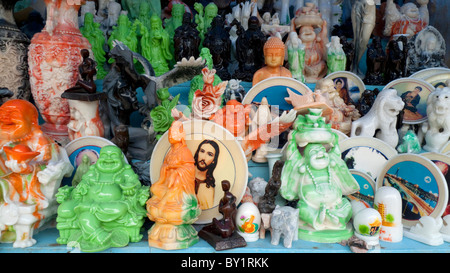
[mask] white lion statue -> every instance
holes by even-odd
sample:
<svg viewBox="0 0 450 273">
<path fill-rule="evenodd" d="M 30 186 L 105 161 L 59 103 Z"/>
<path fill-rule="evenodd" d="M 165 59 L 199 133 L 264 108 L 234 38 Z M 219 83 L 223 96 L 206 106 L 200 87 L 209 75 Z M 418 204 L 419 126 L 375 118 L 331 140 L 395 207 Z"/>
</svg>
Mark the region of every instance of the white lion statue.
<svg viewBox="0 0 450 273">
<path fill-rule="evenodd" d="M 427 103 L 427 114 L 428 120 L 422 124 L 421 132 L 425 137 L 425 144 L 422 149 L 431 152 L 439 152 L 450 139 L 450 87 L 438 88 L 428 96 Z"/>
<path fill-rule="evenodd" d="M 377 96 L 374 103 L 368 113 L 364 116 L 357 120 L 353 121 L 351 131 L 351 137 L 358 136 L 375 137 L 386 142 L 394 148 L 398 145 L 399 138 L 396 126 L 397 124 L 397 117 L 404 107 L 404 103 L 395 89 L 384 89 Z"/>
</svg>

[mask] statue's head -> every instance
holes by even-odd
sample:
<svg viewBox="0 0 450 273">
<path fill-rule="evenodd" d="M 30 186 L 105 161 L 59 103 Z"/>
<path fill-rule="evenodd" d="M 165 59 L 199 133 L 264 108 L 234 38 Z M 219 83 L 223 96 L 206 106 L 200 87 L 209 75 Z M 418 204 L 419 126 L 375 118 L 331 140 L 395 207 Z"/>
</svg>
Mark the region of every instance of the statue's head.
<svg viewBox="0 0 450 273">
<path fill-rule="evenodd" d="M 415 4 L 410 2 L 405 4 L 400 8 L 400 12 L 410 18 L 415 19 L 419 18 L 420 16 L 419 10 Z"/>
<path fill-rule="evenodd" d="M 86 14 L 85 12 L 84 19 L 84 23 L 85 27 L 87 25 L 89 26 L 94 24 L 94 16 L 91 12 L 87 12 Z"/>
<path fill-rule="evenodd" d="M 153 15 L 152 15 L 150 19 L 151 29 L 154 30 L 158 30 L 162 28 L 162 22 L 160 18 L 160 17 L 155 14 Z"/>
<path fill-rule="evenodd" d="M 270 38 L 269 38 L 264 45 L 263 51 L 264 49 L 265 64 L 268 66 L 275 67 L 283 65 L 285 53 L 285 45 L 280 38 L 274 36 Z"/>
<path fill-rule="evenodd" d="M 96 163 L 95 164 L 96 168 L 101 172 L 108 173 L 112 173 L 120 171 L 124 166 L 126 164 L 124 158 L 123 154 L 120 148 L 114 145 L 109 145 L 102 148 L 101 148 L 99 157 Z"/>
<path fill-rule="evenodd" d="M 218 12 L 218 6 L 213 3 L 209 3 L 205 8 L 205 18 L 210 21 L 217 16 Z"/>
<path fill-rule="evenodd" d="M 0 139 L 7 140 L 15 140 L 20 139 L 25 137 L 33 131 L 39 128 L 38 117 L 38 112 L 35 106 L 31 103 L 27 101 L 19 99 L 14 99 L 6 102 L 0 107 Z"/>
<path fill-rule="evenodd" d="M 182 122 L 178 121 L 173 121 L 173 122 L 170 128 L 169 129 L 168 135 L 169 143 L 172 144 L 180 143 L 184 142 L 185 136 L 185 134 Z"/>
<path fill-rule="evenodd" d="M 317 35 L 316 34 L 313 27 L 311 26 L 302 26 L 299 31 L 299 37 L 302 41 L 303 42 L 312 42 L 315 40 L 316 40 Z"/>
<path fill-rule="evenodd" d="M 330 163 L 330 158 L 325 148 L 322 144 L 317 144 L 313 143 L 307 145 L 304 150 L 304 154 L 306 163 L 313 169 L 316 170 L 321 170 L 327 167 Z"/>
<path fill-rule="evenodd" d="M 185 8 L 183 4 L 174 4 L 172 8 L 171 14 L 173 18 L 181 20 L 182 19 L 185 12 Z"/>
</svg>

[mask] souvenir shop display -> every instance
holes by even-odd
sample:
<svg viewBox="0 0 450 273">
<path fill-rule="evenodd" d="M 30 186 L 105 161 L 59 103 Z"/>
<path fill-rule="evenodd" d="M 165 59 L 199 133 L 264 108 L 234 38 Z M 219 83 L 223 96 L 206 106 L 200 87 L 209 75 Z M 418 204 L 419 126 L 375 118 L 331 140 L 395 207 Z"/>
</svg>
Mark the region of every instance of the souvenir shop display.
<svg viewBox="0 0 450 273">
<path fill-rule="evenodd" d="M 87 0 L 0 0 L 0 253 L 67 253 L 90 252 L 115 253 L 319 253 L 450 252 L 450 204 L 449 197 L 450 135 L 447 127 L 450 80 L 446 11 L 450 4 L 443 0 L 202 0 Z M 189 259 L 181 259 L 181 267 L 195 269 L 202 260 L 190 255 Z M 176 258 L 165 267 L 180 267 Z"/>
</svg>

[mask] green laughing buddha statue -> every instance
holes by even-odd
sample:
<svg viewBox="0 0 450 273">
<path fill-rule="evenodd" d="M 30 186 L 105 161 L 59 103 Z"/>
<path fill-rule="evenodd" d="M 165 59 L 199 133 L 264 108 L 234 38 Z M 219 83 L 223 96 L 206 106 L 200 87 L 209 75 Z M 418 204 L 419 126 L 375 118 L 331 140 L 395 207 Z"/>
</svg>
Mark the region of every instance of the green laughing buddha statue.
<svg viewBox="0 0 450 273">
<path fill-rule="evenodd" d="M 299 223 L 298 238 L 304 240 L 325 243 L 335 243 L 350 238 L 353 234 L 352 226 L 347 224 L 352 215 L 352 208 L 350 202 L 343 195 L 351 194 L 359 190 L 359 185 L 349 171 L 345 163 L 341 158 L 337 134 L 330 129 L 330 125 L 325 123 L 325 118 L 321 116 L 322 109 L 309 109 L 309 113 L 304 116 L 298 116 L 295 122 L 286 151 L 286 161 L 282 171 L 280 193 L 282 197 L 289 201 L 298 200 L 297 206 L 299 210 Z"/>
<path fill-rule="evenodd" d="M 79 248 L 84 252 L 96 252 L 105 250 L 111 247 L 124 247 L 130 242 L 138 242 L 144 237 L 140 233 L 146 214 L 145 203 L 149 197 L 149 187 L 141 185 L 137 175 L 126 162 L 121 150 L 116 146 L 110 145 L 102 148 L 97 162 L 93 164 L 77 186 L 63 186 L 56 195 L 58 204 L 57 227 L 61 236 L 57 239 L 57 243 Z"/>
</svg>

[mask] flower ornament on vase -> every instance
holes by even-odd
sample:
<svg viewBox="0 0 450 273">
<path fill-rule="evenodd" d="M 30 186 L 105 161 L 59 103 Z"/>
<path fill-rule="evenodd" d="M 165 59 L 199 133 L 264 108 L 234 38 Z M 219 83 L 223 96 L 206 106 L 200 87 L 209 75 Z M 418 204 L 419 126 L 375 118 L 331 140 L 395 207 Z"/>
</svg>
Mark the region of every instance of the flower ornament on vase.
<svg viewBox="0 0 450 273">
<path fill-rule="evenodd" d="M 1 194 L 0 211 L 0 226 L 2 242 L 13 240 L 13 247 L 23 248 L 33 246 L 37 242 L 33 237 L 33 232 L 37 229 L 44 226 L 56 214 L 57 206 L 55 193 L 59 187 L 64 176 L 69 176 L 73 172 L 73 168 L 64 149 L 60 148 L 53 140 L 43 133 L 39 126 L 38 119 L 38 112 L 34 105 L 27 101 L 18 99 L 6 101 L 0 108 L 0 123 L 2 127 L 0 131 L 0 145 L 4 154 L 0 157 L 1 165 L 0 172 L 1 176 L 0 183 Z"/>
<path fill-rule="evenodd" d="M 222 99 L 222 95 L 224 92 L 228 82 L 224 81 L 217 85 L 213 86 L 215 72 L 215 69 L 209 70 L 206 66 L 202 71 L 204 84 L 203 86 L 203 90 L 198 90 L 194 93 L 194 97 L 192 103 L 192 112 L 193 118 L 202 119 L 208 119 L 221 108 Z"/>
<path fill-rule="evenodd" d="M 66 99 L 61 98 L 61 94 L 70 87 L 74 86 L 78 78 L 78 65 L 82 62 L 82 58 L 79 53 L 81 49 L 92 49 L 89 41 L 83 36 L 78 28 L 78 11 L 80 7 L 80 3 L 73 3 L 67 0 L 59 0 L 53 1 L 46 1 L 47 18 L 45 26 L 41 32 L 34 35 L 29 46 L 28 59 L 31 88 L 32 95 L 41 115 L 45 122 L 42 126 L 43 131 L 51 137 L 60 143 L 64 143 L 68 142 L 68 136 L 67 125 L 70 120 L 70 111 L 68 103 Z"/>
</svg>

